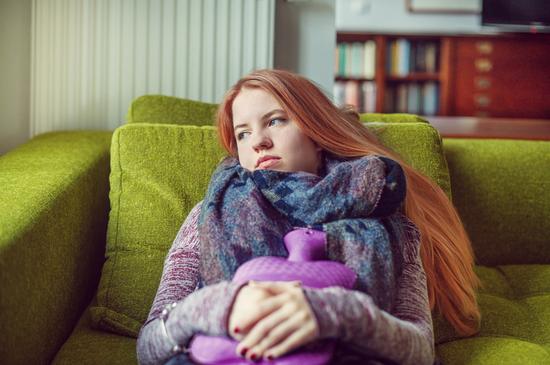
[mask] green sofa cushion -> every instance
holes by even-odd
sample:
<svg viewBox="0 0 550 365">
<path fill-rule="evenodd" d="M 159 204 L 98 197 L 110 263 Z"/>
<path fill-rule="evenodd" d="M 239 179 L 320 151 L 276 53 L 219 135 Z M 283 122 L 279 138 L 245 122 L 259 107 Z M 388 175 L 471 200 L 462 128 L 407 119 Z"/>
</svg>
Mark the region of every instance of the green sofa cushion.
<svg viewBox="0 0 550 365">
<path fill-rule="evenodd" d="M 114 132 L 111 153 L 110 199 L 111 203 L 107 239 L 106 258 L 97 294 L 99 305 L 91 309 L 93 321 L 100 327 L 124 334 L 135 336 L 140 325 L 145 318 L 155 292 L 153 282 L 159 280 L 164 257 L 181 224 L 193 205 L 203 197 L 212 169 L 224 154 L 216 143 L 214 127 L 208 127 L 144 124 L 127 124 Z"/>
<path fill-rule="evenodd" d="M 132 102 L 127 115 L 127 123 L 151 123 L 195 125 L 213 125 L 218 105 L 194 100 L 162 95 L 144 95 L 136 99 Z"/>
<path fill-rule="evenodd" d="M 54 358 L 51 365 L 122 365 L 137 364 L 136 339 L 132 338 L 94 329 L 91 325 L 90 311 L 86 310 L 80 319 L 69 338 L 63 345 Z"/>
<path fill-rule="evenodd" d="M 396 123 L 428 123 L 428 121 L 414 114 L 400 113 L 364 113 L 360 115 L 360 121 L 368 123 L 373 122 Z"/>
<path fill-rule="evenodd" d="M 497 140 L 485 139 L 445 139 L 445 154 L 449 167 L 454 196 L 453 201 L 471 238 L 478 264 L 487 265 L 550 263 L 550 143 L 546 141 Z"/>
<path fill-rule="evenodd" d="M 97 304 L 91 308 L 92 321 L 96 327 L 131 336 L 136 336 L 148 313 L 158 287 L 165 257 L 182 222 L 192 207 L 203 198 L 211 173 L 224 154 L 218 146 L 215 128 L 210 126 L 193 126 L 135 123 L 119 127 L 113 135 L 111 155 L 110 197 L 111 205 L 108 230 L 106 258 L 97 295 Z M 442 152 L 440 137 L 436 130 L 426 123 L 368 123 L 369 127 L 376 133 L 385 144 L 391 146 L 415 167 L 448 189 L 449 183 L 447 168 Z"/>
<path fill-rule="evenodd" d="M 144 95 L 136 99 L 132 102 L 127 114 L 127 123 L 156 123 L 186 125 L 213 125 L 214 123 L 218 104 L 208 103 L 195 100 L 185 99 L 172 96 L 160 95 Z M 398 113 L 390 114 L 388 113 L 364 113 L 360 115 L 361 122 L 382 122 L 415 123 L 429 123 L 424 119 L 414 114 Z"/>
<path fill-rule="evenodd" d="M 482 315 L 480 333 L 474 337 L 462 339 L 458 338 L 447 324 L 436 318 L 434 327 L 438 353 L 444 364 L 550 364 L 550 265 L 504 265 L 495 267 L 477 266 L 476 271 L 484 285 L 477 295 Z"/>
</svg>

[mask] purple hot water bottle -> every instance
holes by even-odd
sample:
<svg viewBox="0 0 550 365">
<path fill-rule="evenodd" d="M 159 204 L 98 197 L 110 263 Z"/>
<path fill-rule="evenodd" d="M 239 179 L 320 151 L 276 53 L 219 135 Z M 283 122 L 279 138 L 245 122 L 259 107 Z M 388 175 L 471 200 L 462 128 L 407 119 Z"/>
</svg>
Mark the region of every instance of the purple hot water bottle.
<svg viewBox="0 0 550 365">
<path fill-rule="evenodd" d="M 284 238 L 284 242 L 289 254 L 288 258 L 266 256 L 253 259 L 240 266 L 234 275 L 233 282 L 241 284 L 250 280 L 259 281 L 291 281 L 300 280 L 303 287 L 318 288 L 333 286 L 339 286 L 350 289 L 355 285 L 356 275 L 351 269 L 340 263 L 326 260 L 325 251 L 326 233 L 308 228 L 299 228 L 287 233 Z M 220 365 L 243 365 L 251 363 L 236 354 L 237 341 L 227 337 L 221 337 L 201 335 L 195 335 L 190 345 L 190 351 L 191 359 L 199 364 Z M 293 365 L 314 365 L 329 364 L 336 344 L 334 340 L 321 340 L 305 348 L 299 349 L 279 358 L 269 361 L 261 359 L 255 363 L 262 364 Z"/>
</svg>

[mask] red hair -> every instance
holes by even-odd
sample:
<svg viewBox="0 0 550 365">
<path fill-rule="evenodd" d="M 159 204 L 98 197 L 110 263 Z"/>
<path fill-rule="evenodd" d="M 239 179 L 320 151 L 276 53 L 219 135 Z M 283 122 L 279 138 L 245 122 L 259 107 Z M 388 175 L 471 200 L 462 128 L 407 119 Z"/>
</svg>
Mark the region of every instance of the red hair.
<svg viewBox="0 0 550 365">
<path fill-rule="evenodd" d="M 421 256 L 424 269 L 426 273 L 429 299 L 431 309 L 439 311 L 460 335 L 472 335 L 479 330 L 480 314 L 475 294 L 480 282 L 473 270 L 474 260 L 471 243 L 455 208 L 445 193 L 439 186 L 404 162 L 400 156 L 385 146 L 360 122 L 358 114 L 349 109 L 341 109 L 336 107 L 317 86 L 305 78 L 287 71 L 279 70 L 258 70 L 242 78 L 228 91 L 219 107 L 217 117 L 218 132 L 221 144 L 231 155 L 236 156 L 237 151 L 233 128 L 232 113 L 232 105 L 235 98 L 243 87 L 263 89 L 273 95 L 292 120 L 296 122 L 304 133 L 324 150 L 337 156 L 348 157 L 357 157 L 375 154 L 392 158 L 403 167 L 408 182 L 405 204 L 405 215 L 416 224 L 421 234 Z"/>
</svg>

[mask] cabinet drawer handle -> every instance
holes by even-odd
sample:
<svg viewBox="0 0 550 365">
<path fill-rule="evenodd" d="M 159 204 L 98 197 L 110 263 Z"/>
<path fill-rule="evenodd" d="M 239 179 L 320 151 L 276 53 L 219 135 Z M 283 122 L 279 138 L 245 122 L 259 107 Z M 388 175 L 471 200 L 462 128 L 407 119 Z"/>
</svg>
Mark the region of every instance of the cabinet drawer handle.
<svg viewBox="0 0 550 365">
<path fill-rule="evenodd" d="M 483 58 L 479 58 L 475 60 L 475 66 L 478 72 L 489 72 L 492 68 L 492 63 L 489 59 Z"/>
<path fill-rule="evenodd" d="M 474 96 L 474 100 L 477 106 L 484 107 L 488 106 L 490 104 L 491 100 L 491 99 L 489 96 L 481 94 Z"/>
<path fill-rule="evenodd" d="M 479 53 L 482 54 L 488 54 L 492 53 L 493 49 L 493 45 L 492 42 L 486 41 L 479 41 L 477 42 L 476 43 L 476 47 Z"/>
<path fill-rule="evenodd" d="M 479 89 L 488 89 L 491 85 L 491 81 L 489 78 L 483 77 L 479 77 L 475 79 L 475 86 Z"/>
</svg>

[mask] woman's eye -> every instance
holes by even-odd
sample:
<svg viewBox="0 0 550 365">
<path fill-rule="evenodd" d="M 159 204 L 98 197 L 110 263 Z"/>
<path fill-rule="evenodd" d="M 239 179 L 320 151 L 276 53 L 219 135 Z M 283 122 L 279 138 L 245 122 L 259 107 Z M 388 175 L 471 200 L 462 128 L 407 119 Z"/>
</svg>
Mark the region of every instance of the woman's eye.
<svg viewBox="0 0 550 365">
<path fill-rule="evenodd" d="M 237 134 L 237 140 L 241 140 L 250 132 L 241 132 Z"/>
<path fill-rule="evenodd" d="M 282 118 L 276 118 L 272 119 L 269 123 L 269 126 L 275 125 L 286 122 L 286 120 Z"/>
<path fill-rule="evenodd" d="M 287 122 L 287 119 L 281 118 L 274 118 L 269 121 L 268 124 L 269 127 Z M 239 141 L 246 137 L 252 132 L 249 131 L 241 131 L 243 132 L 239 132 L 236 136 L 237 141 Z"/>
</svg>

